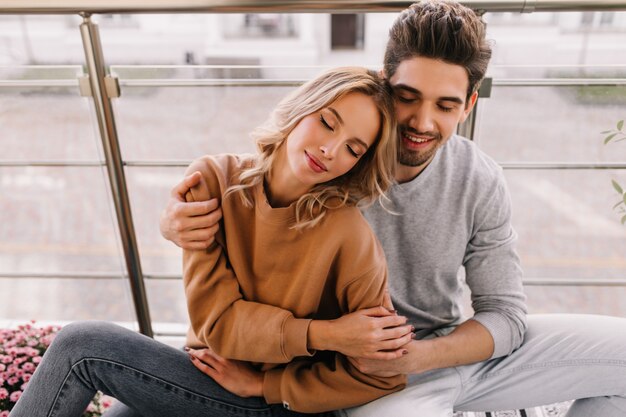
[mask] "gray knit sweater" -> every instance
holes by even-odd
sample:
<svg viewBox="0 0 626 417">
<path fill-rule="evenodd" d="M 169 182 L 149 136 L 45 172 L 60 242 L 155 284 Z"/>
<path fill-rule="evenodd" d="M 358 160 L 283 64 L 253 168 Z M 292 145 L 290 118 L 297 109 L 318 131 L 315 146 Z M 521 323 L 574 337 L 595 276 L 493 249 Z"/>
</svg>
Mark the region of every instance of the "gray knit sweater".
<svg viewBox="0 0 626 417">
<path fill-rule="evenodd" d="M 495 346 L 493 357 L 507 355 L 521 344 L 526 327 L 526 310 L 520 263 L 514 247 L 516 236 L 510 222 L 511 213 L 510 200 L 501 168 L 472 142 L 454 135 L 438 152 L 430 164 L 413 181 L 393 186 L 388 194 L 392 202 L 385 205 L 400 215 L 391 214 L 376 204 L 364 210 L 364 214 L 381 242 L 388 262 L 390 291 L 395 308 L 418 329 L 418 337 L 423 337 L 430 333 L 447 333 L 465 319 L 462 315 L 463 274 L 459 274 L 460 268 L 465 267 L 465 280 L 470 288 L 474 319 L 486 327 L 494 338 Z"/>
</svg>

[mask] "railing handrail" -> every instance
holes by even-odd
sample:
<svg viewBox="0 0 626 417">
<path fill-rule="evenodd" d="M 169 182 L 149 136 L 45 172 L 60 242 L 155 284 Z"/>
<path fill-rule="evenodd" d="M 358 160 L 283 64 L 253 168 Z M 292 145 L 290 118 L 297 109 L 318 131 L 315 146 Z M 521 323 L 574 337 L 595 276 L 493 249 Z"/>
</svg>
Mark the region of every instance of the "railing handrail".
<svg viewBox="0 0 626 417">
<path fill-rule="evenodd" d="M 33 14 L 128 13 L 211 13 L 270 12 L 274 13 L 323 12 L 397 12 L 409 6 L 414 1 L 372 0 L 336 0 L 332 1 L 308 0 L 265 0 L 261 1 L 243 0 L 72 0 L 59 0 L 52 2 L 48 0 L 0 0 L 0 14 Z M 568 11 L 626 11 L 626 1 L 622 0 L 463 0 L 460 2 L 480 12 L 517 12 L 522 13 Z"/>
</svg>

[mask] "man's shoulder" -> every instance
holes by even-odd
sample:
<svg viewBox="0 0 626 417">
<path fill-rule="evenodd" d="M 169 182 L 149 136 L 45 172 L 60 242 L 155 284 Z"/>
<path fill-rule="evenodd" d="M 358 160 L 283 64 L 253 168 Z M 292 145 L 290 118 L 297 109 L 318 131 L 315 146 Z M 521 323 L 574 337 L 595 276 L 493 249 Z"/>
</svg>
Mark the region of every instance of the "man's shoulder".
<svg viewBox="0 0 626 417">
<path fill-rule="evenodd" d="M 467 179 L 486 180 L 496 180 L 502 178 L 502 168 L 497 162 L 486 153 L 474 142 L 464 137 L 457 135 L 453 135 L 445 146 L 446 160 L 447 165 L 452 169 L 456 171 L 457 176 L 461 176 Z"/>
</svg>

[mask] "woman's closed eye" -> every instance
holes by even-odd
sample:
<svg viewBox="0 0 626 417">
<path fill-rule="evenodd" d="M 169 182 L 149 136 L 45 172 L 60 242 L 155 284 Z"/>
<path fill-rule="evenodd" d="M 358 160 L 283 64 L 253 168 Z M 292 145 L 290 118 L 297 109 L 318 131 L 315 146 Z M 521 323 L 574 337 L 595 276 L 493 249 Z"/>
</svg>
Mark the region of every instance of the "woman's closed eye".
<svg viewBox="0 0 626 417">
<path fill-rule="evenodd" d="M 358 158 L 362 155 L 361 154 L 354 150 L 352 146 L 348 144 L 347 143 L 346 147 L 349 152 L 353 157 Z"/>
</svg>

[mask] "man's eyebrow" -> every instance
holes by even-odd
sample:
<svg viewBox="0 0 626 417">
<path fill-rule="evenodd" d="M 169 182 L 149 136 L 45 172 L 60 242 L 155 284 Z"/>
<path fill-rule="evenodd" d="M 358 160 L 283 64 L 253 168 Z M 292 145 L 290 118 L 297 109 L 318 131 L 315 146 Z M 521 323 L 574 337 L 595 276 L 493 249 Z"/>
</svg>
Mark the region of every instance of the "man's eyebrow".
<svg viewBox="0 0 626 417">
<path fill-rule="evenodd" d="M 422 96 L 422 93 L 418 90 L 412 87 L 405 84 L 397 84 L 392 86 L 393 90 L 400 89 L 406 91 L 419 96 Z M 448 101 L 456 103 L 461 105 L 464 104 L 464 100 L 462 98 L 454 96 L 443 96 L 438 98 L 438 101 Z"/>
</svg>

